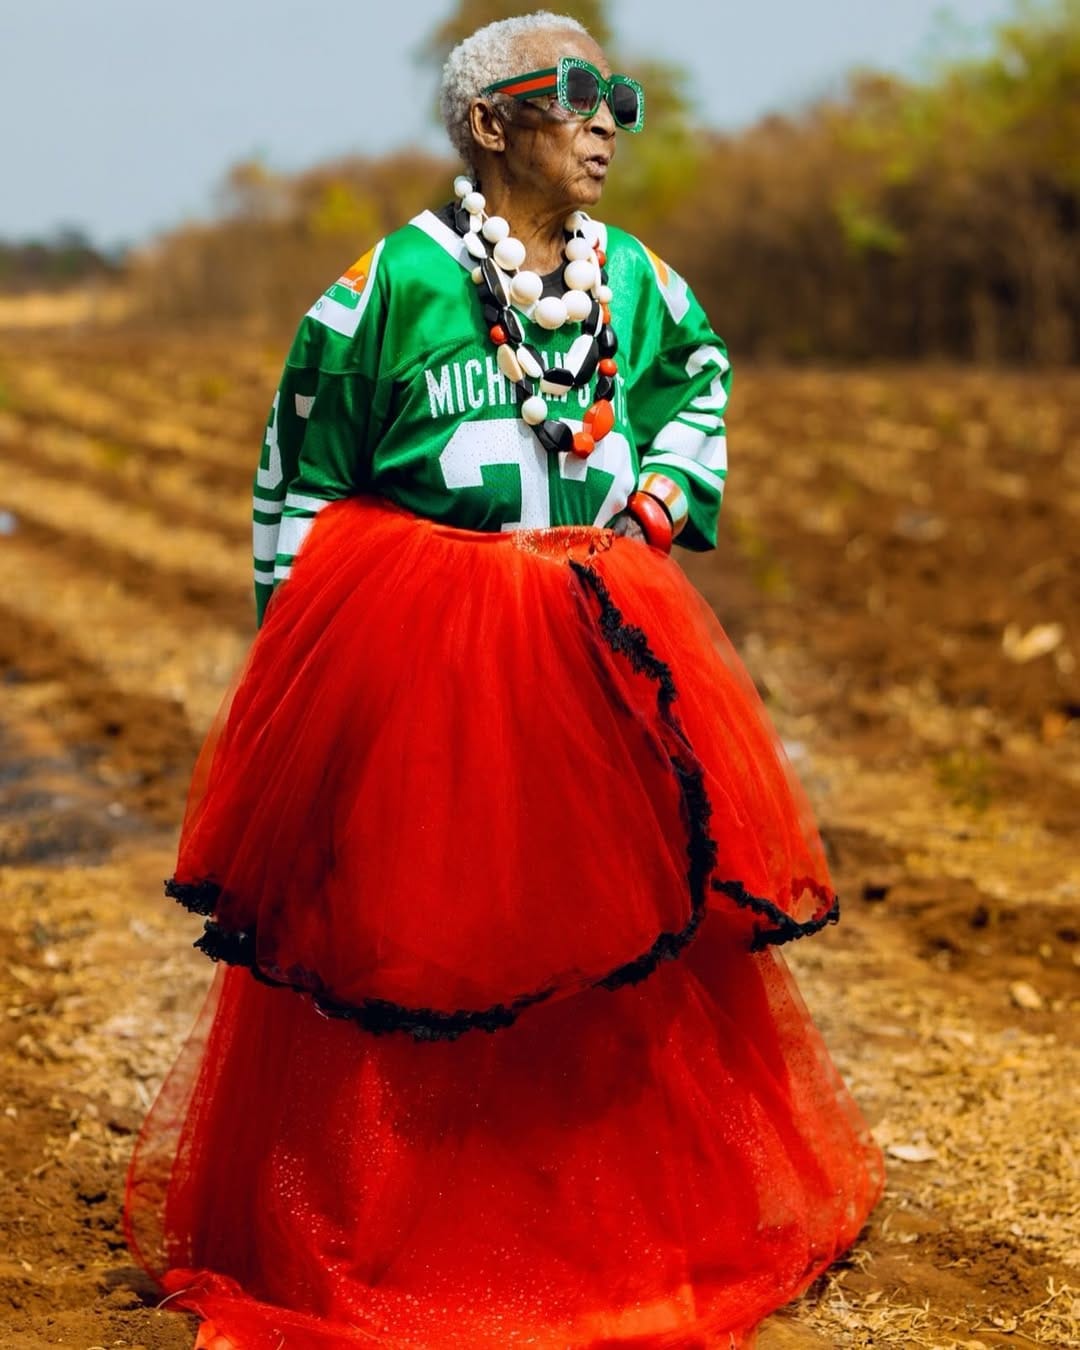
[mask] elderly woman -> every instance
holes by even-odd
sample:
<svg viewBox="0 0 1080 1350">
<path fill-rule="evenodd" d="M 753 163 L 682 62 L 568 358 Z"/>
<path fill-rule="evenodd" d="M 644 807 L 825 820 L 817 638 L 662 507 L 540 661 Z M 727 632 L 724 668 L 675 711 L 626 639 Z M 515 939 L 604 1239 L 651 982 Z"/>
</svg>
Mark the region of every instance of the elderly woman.
<svg viewBox="0 0 1080 1350">
<path fill-rule="evenodd" d="M 750 682 L 708 611 L 669 556 L 671 542 L 710 548 L 725 475 L 726 351 L 682 279 L 633 237 L 593 220 L 620 134 L 642 130 L 646 98 L 574 21 L 545 13 L 486 26 L 450 54 L 442 91 L 447 130 L 468 167 L 442 211 L 424 213 L 376 245 L 317 301 L 301 324 L 273 407 L 255 487 L 256 584 L 262 628 L 198 765 L 170 894 L 208 919 L 197 947 L 223 965 L 202 1020 L 147 1122 L 132 1168 L 127 1206 L 131 1247 L 177 1305 L 200 1314 L 202 1346 L 459 1348 L 750 1345 L 756 1322 L 804 1288 L 856 1235 L 880 1188 L 877 1155 L 775 948 L 837 917 L 819 841 Z"/>
</svg>

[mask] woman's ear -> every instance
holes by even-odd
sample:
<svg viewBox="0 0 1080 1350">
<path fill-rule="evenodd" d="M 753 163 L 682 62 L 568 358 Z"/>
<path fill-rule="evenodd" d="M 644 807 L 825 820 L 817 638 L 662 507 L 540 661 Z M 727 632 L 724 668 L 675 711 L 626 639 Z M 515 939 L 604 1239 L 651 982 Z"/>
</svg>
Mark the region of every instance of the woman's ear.
<svg viewBox="0 0 1080 1350">
<path fill-rule="evenodd" d="M 506 149 L 505 129 L 504 122 L 496 113 L 492 105 L 485 100 L 477 98 L 471 102 L 469 112 L 469 124 L 472 137 L 477 146 L 490 153 L 501 153 Z"/>
</svg>

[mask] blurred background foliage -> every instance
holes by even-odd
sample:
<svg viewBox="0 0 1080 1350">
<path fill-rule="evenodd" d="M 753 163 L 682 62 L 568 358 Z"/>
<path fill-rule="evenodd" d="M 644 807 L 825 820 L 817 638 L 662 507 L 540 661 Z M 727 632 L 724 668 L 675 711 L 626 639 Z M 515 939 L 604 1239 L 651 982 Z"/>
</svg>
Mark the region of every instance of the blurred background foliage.
<svg viewBox="0 0 1080 1350">
<path fill-rule="evenodd" d="M 0 240 L 0 293 L 16 293 L 40 289 L 61 288 L 91 279 L 107 279 L 120 273 L 119 262 L 97 250 L 83 231 L 75 227 L 60 228 L 47 238 L 11 243 Z"/>
<path fill-rule="evenodd" d="M 855 72 L 842 92 L 792 115 L 774 116 L 735 134 L 700 127 L 681 71 L 622 51 L 604 0 L 555 5 L 581 19 L 606 45 L 615 66 L 639 74 L 649 93 L 649 127 L 640 138 L 622 137 L 602 216 L 640 235 L 686 275 L 727 341 L 744 356 L 781 360 L 933 359 L 1054 365 L 1080 360 L 1080 0 L 1023 0 L 977 55 L 956 56 L 921 83 L 873 72 Z M 380 235 L 446 198 L 454 162 L 415 150 L 378 158 L 350 157 L 287 176 L 256 162 L 236 165 L 222 184 L 217 221 L 181 228 L 130 260 L 129 273 L 144 312 L 181 321 L 253 320 L 284 333 L 331 278 Z M 451 45 L 484 22 L 536 7 L 504 0 L 461 0 L 417 56 L 435 74 Z"/>
</svg>

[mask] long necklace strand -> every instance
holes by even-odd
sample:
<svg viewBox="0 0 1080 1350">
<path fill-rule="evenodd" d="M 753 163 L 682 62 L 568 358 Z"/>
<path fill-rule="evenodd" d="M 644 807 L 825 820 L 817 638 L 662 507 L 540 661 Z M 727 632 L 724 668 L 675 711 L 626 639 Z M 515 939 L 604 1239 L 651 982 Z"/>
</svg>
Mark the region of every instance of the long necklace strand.
<svg viewBox="0 0 1080 1350">
<path fill-rule="evenodd" d="M 611 325 L 611 290 L 597 229 L 585 212 L 573 211 L 564 224 L 564 281 L 567 288 L 562 297 L 542 297 L 543 281 L 537 272 L 525 268 L 526 250 L 503 217 L 486 215 L 486 199 L 463 174 L 455 179 L 454 223 L 475 263 L 472 274 L 490 337 L 495 344 L 498 368 L 514 388 L 520 416 L 532 429 L 543 448 L 552 453 L 570 452 L 586 458 L 615 424 L 611 399 L 615 388 L 617 337 Z M 568 322 L 582 323 L 582 332 L 570 346 L 564 367 L 545 367 L 539 352 L 525 342 L 521 324 L 511 304 L 520 306 L 529 318 L 545 329 L 556 330 Z M 576 432 L 563 420 L 550 417 L 546 396 L 565 398 L 572 390 L 586 387 L 596 373 L 594 400 L 583 417 L 583 430 Z"/>
</svg>

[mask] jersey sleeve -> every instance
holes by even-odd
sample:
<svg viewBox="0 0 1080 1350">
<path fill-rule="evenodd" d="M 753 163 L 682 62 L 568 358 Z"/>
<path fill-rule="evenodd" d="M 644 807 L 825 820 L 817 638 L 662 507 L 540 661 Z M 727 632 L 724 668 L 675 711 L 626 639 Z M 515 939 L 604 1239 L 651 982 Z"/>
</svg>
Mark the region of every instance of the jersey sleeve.
<svg viewBox="0 0 1080 1350">
<path fill-rule="evenodd" d="M 679 544 L 699 551 L 716 547 L 718 515 L 727 474 L 725 414 L 732 372 L 725 346 L 682 277 L 646 249 L 648 293 L 643 303 L 646 317 L 643 332 L 653 335 L 649 352 L 628 394 L 631 423 L 640 457 L 638 488 L 660 498 L 671 514 Z"/>
<path fill-rule="evenodd" d="M 375 277 L 381 244 L 353 265 L 305 315 L 292 346 L 270 411 L 254 485 L 253 522 L 254 577 L 257 620 L 260 625 L 274 588 L 289 577 L 295 559 L 320 510 L 330 503 L 362 488 L 369 460 L 380 345 L 379 336 L 385 320 L 385 297 Z"/>
</svg>

